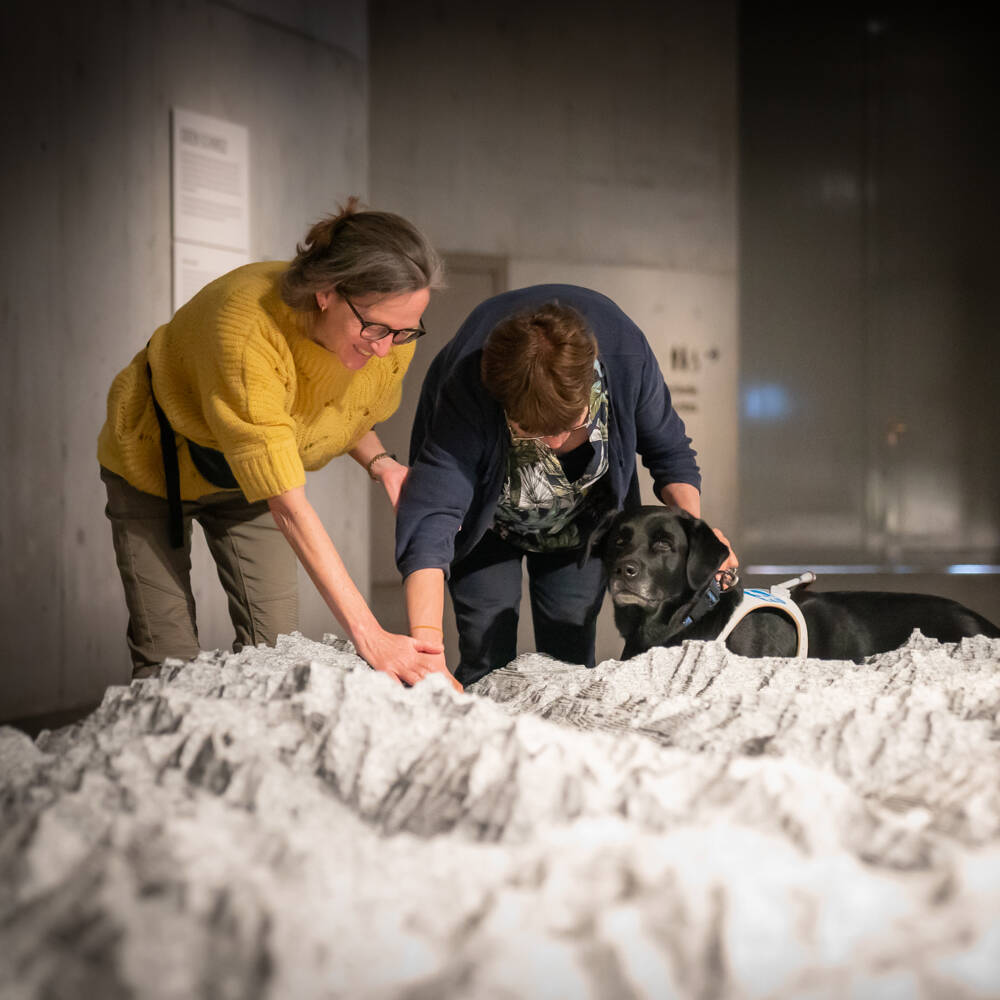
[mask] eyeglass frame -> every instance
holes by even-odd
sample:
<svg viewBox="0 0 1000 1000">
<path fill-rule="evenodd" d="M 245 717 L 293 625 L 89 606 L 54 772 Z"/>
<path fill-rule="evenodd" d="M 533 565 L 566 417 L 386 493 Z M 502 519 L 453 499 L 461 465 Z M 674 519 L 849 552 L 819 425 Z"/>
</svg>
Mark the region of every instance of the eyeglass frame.
<svg viewBox="0 0 1000 1000">
<path fill-rule="evenodd" d="M 525 436 L 517 435 L 511 426 L 510 419 L 505 410 L 504 413 L 505 421 L 513 442 L 540 441 L 547 437 L 556 437 L 562 434 L 569 434 L 588 427 L 594 422 L 589 410 L 585 421 L 572 428 L 552 434 L 545 434 Z"/>
<path fill-rule="evenodd" d="M 398 346 L 412 342 L 427 333 L 421 317 L 418 328 L 403 328 L 399 329 L 391 328 L 387 324 L 365 320 L 351 301 L 346 295 L 340 295 L 348 305 L 355 316 L 361 324 L 360 337 L 368 343 L 376 343 L 391 335 L 393 344 Z M 379 336 L 374 337 L 365 335 L 368 327 L 382 327 L 386 332 Z M 400 340 L 395 339 L 398 334 L 406 334 L 405 338 Z"/>
</svg>

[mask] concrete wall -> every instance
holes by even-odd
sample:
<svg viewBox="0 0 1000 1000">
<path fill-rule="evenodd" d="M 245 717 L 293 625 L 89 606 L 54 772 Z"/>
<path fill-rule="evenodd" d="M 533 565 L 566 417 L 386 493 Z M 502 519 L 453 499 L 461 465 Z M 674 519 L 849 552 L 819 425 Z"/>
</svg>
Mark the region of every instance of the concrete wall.
<svg viewBox="0 0 1000 1000">
<path fill-rule="evenodd" d="M 734 524 L 738 508 L 737 453 L 737 22 L 735 0 L 653 5 L 636 0 L 612 4 L 555 2 L 479 5 L 453 0 L 415 6 L 392 0 L 370 0 L 371 190 L 373 202 L 415 219 L 447 255 L 490 255 L 504 262 L 510 287 L 557 279 L 592 286 L 610 295 L 645 328 L 671 386 L 691 389 L 696 406 L 684 413 L 705 473 L 704 513 L 721 527 Z M 392 525 L 380 497 L 373 506 L 373 580 L 387 595 L 384 615 L 399 613 L 389 560 Z M 384 436 L 404 446 L 417 390 L 414 378 Z M 598 657 L 620 654 L 621 642 L 607 614 L 599 628 Z M 700 354 L 701 369 L 677 371 L 675 347 Z M 455 330 L 435 329 L 417 350 L 431 355 Z M 519 643 L 531 649 L 528 631 L 522 628 Z"/>
<path fill-rule="evenodd" d="M 256 0 L 222 4 L 199 0 L 101 0 L 85 4 L 5 4 L 0 66 L 5 137 L 0 147 L 0 195 L 3 217 L 0 317 L 5 355 L 0 371 L 3 471 L 0 487 L 0 721 L 82 705 L 99 698 L 105 686 L 128 677 L 124 604 L 105 519 L 95 451 L 110 379 L 170 314 L 169 111 L 175 105 L 240 123 L 250 130 L 251 257 L 287 258 L 311 221 L 351 193 L 366 193 L 368 156 L 365 0 L 323 5 Z M 346 459 L 311 478 L 310 492 L 357 581 L 364 587 L 368 578 L 368 480 Z M 203 647 L 227 646 L 232 638 L 218 585 L 203 553 L 195 555 Z M 304 586 L 303 630 L 317 637 L 336 623 Z"/>
<path fill-rule="evenodd" d="M 720 273 L 736 277 L 736 4 L 731 0 L 660 4 L 628 0 L 616 4 L 517 0 L 500 5 L 441 0 L 431 5 L 371 0 L 371 191 L 374 200 L 426 220 L 439 244 L 447 250 Z"/>
</svg>

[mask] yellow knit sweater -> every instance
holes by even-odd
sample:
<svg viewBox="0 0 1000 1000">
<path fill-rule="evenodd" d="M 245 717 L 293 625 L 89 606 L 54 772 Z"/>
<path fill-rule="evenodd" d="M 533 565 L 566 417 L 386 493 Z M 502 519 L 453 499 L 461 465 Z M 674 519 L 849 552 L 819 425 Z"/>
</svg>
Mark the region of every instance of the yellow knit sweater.
<svg viewBox="0 0 1000 1000">
<path fill-rule="evenodd" d="M 207 285 L 154 334 L 150 342 L 114 380 L 108 397 L 107 419 L 98 439 L 98 461 L 139 490 L 163 497 L 166 493 L 159 434 L 146 368 L 148 358 L 157 398 L 177 435 L 181 497 L 190 500 L 218 490 L 195 469 L 184 438 L 223 452 L 247 500 L 255 501 L 277 495 L 305 483 L 305 470 L 317 470 L 334 457 L 350 451 L 375 424 L 388 418 L 399 407 L 402 381 L 416 345 L 395 346 L 384 359 L 373 356 L 362 369 L 352 372 L 308 336 L 309 317 L 286 306 L 279 296 L 279 280 L 288 263 L 266 262 L 242 266 Z"/>
</svg>

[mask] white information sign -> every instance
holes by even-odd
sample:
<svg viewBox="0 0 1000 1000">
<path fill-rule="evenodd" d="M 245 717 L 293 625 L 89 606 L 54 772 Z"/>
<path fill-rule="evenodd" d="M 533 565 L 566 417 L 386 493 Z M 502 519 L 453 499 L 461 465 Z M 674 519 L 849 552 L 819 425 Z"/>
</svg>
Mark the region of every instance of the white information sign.
<svg viewBox="0 0 1000 1000">
<path fill-rule="evenodd" d="M 175 107 L 173 111 L 173 239 L 245 251 L 249 248 L 248 170 L 248 130 L 243 126 Z"/>
<path fill-rule="evenodd" d="M 173 305 L 175 310 L 210 280 L 249 260 L 249 210 L 248 129 L 243 126 L 181 108 L 174 108 L 172 114 L 172 213 L 174 250 L 173 271 Z"/>
<path fill-rule="evenodd" d="M 244 264 L 249 263 L 249 254 L 241 251 L 234 251 L 188 243 L 173 241 L 173 302 L 172 307 L 175 312 L 200 290 L 214 279 Z"/>
</svg>

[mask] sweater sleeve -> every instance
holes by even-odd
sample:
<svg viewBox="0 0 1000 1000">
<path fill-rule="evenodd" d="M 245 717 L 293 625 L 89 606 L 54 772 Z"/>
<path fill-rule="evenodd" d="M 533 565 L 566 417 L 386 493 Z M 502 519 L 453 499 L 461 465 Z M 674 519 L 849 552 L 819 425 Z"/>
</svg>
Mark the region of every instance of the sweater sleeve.
<svg viewBox="0 0 1000 1000">
<path fill-rule="evenodd" d="M 203 359 L 196 377 L 204 417 L 246 498 L 251 502 L 272 497 L 305 484 L 305 472 L 298 448 L 290 408 L 296 386 L 296 372 L 291 354 L 282 339 L 267 336 L 265 330 L 256 329 L 232 342 L 222 336 L 216 350 Z"/>
</svg>

